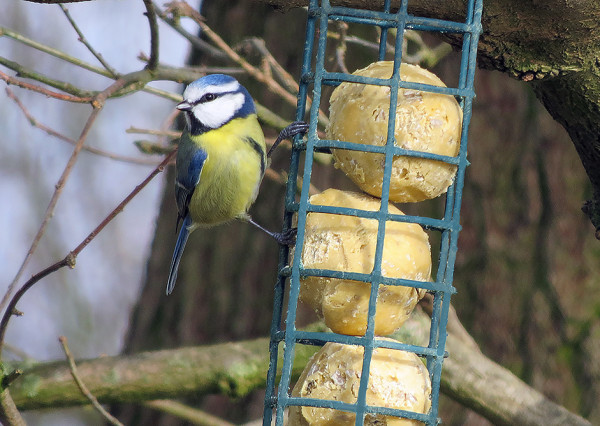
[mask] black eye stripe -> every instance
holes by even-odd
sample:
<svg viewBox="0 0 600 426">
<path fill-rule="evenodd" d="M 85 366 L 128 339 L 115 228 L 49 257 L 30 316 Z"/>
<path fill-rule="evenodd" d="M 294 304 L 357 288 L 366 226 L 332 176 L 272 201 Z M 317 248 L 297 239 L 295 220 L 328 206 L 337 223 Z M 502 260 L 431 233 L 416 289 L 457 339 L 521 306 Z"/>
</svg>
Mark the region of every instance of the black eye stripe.
<svg viewBox="0 0 600 426">
<path fill-rule="evenodd" d="M 210 102 L 225 94 L 225 93 L 216 94 L 214 93 L 206 93 L 199 99 L 193 102 L 193 105 L 195 105 Z"/>
<path fill-rule="evenodd" d="M 215 99 L 216 99 L 217 96 L 215 94 L 211 93 L 206 93 L 205 96 L 204 94 L 200 100 L 200 102 L 209 102 Z"/>
</svg>

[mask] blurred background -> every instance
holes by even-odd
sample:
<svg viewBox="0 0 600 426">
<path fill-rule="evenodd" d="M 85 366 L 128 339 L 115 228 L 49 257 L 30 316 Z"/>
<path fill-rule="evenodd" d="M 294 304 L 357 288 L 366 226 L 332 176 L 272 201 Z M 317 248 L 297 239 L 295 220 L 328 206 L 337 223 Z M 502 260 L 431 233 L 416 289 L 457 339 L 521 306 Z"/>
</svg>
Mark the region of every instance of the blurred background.
<svg viewBox="0 0 600 426">
<path fill-rule="evenodd" d="M 80 254 L 75 270 L 64 269 L 52 275 L 23 298 L 20 308 L 26 315 L 13 319 L 7 331 L 7 344 L 36 360 L 59 359 L 65 357 L 57 337 L 65 334 L 75 356 L 79 358 L 118 354 L 121 350 L 132 307 L 138 299 L 165 180 L 165 176 L 159 176 L 135 198 L 111 225 Z M 141 92 L 134 95 L 112 100 L 111 105 L 102 111 L 87 141 L 88 145 L 120 156 L 140 158 L 147 165 L 115 160 L 83 151 L 65 187 L 47 231 L 20 284 L 33 274 L 62 258 L 89 234 L 100 221 L 139 183 L 149 174 L 162 158 L 142 155 L 132 142 L 144 136 L 124 133 L 128 127 L 155 128 L 173 109 L 175 103 Z M 7 96 L 4 82 L 0 91 L 0 121 L 2 154 L 0 158 L 0 198 L 5 201 L 0 211 L 0 286 L 3 293 L 16 274 L 40 225 L 56 184 L 73 150 L 72 146 L 32 126 L 13 100 Z M 67 5 L 68 9 L 89 42 L 118 71 L 124 73 L 143 68 L 144 64 L 137 58 L 140 53 L 149 54 L 150 36 L 143 2 L 124 2 L 108 0 Z M 3 1 L 0 25 L 95 65 L 100 65 L 78 38 L 58 5 L 43 5 L 26 2 Z M 5 37 L 0 37 L 0 55 L 55 78 L 85 89 L 102 90 L 111 84 L 111 80 L 39 52 Z M 76 140 L 91 110 L 90 105 L 62 102 L 13 86 L 9 86 L 31 115 L 44 124 Z M 166 25 L 162 24 L 160 53 L 163 63 L 182 66 L 190 50 L 188 42 Z M 64 420 L 48 414 L 36 419 L 33 424 L 64 424 Z M 182 88 L 179 83 L 161 82 L 151 85 L 180 94 Z M 182 23 L 192 31 L 197 30 L 191 21 Z M 13 71 L 2 68 L 4 72 L 14 76 Z"/>
<path fill-rule="evenodd" d="M 479 70 L 476 75 L 476 97 L 469 137 L 469 161 L 464 192 L 455 284 L 459 293 L 452 298 L 460 319 L 487 356 L 506 367 L 547 396 L 570 409 L 600 423 L 600 369 L 596 355 L 600 349 L 600 301 L 593 297 L 600 289 L 600 250 L 591 224 L 580 209 L 591 188 L 576 153 L 564 129 L 550 118 L 526 84 L 499 73 Z M 176 291 L 167 299 L 164 289 L 174 242 L 175 209 L 171 169 L 157 178 L 79 255 L 75 270 L 64 269 L 48 277 L 27 294 L 18 307 L 26 314 L 11 321 L 6 338 L 15 359 L 25 356 L 38 360 L 63 359 L 57 336 L 67 335 L 72 352 L 80 358 L 265 336 L 269 330 L 278 248 L 270 239 L 246 224 L 234 223 L 193 234 L 183 259 Z M 1 119 L 0 198 L 6 202 L 0 212 L 0 290 L 4 291 L 16 273 L 41 222 L 56 183 L 73 147 L 32 126 L 13 100 L 0 91 Z M 66 256 L 154 167 L 82 152 L 39 248 L 25 272 L 24 278 Z M 296 78 L 299 73 L 304 34 L 305 10 L 297 9 L 283 14 L 252 0 L 224 2 L 210 0 L 189 2 L 197 10 L 200 6 L 208 24 L 250 61 L 259 64 L 261 59 L 246 39 L 259 36 L 279 63 Z M 119 73 L 143 68 L 137 54 L 149 52 L 149 31 L 143 3 L 106 0 L 67 6 L 88 40 Z M 92 147 L 157 164 L 162 157 L 141 154 L 133 142 L 144 137 L 124 132 L 131 126 L 156 130 L 173 109 L 174 103 L 142 92 L 107 102 L 87 141 Z M 0 25 L 95 64 L 95 59 L 80 42 L 59 7 L 19 2 L 4 2 Z M 101 90 L 111 81 L 52 58 L 5 37 L 0 37 L 0 55 L 82 88 Z M 91 109 L 89 105 L 70 104 L 10 86 L 26 108 L 38 120 L 76 140 Z M 204 51 L 191 51 L 189 43 L 165 24 L 160 25 L 160 59 L 162 64 L 232 66 L 230 62 Z M 255 420 L 262 414 L 261 391 L 239 401 L 215 395 L 188 402 L 236 424 Z M 281 224 L 284 188 L 278 181 L 266 178 L 251 213 L 256 221 L 275 231 Z M 88 408 L 48 413 L 30 413 L 30 424 L 97 424 L 101 421 Z M 185 424 L 177 419 L 135 406 L 118 406 L 111 410 L 124 424 Z M 295 109 L 245 75 L 236 75 L 258 101 L 291 122 Z M 486 425 L 487 421 L 446 398 L 442 400 L 441 417 L 446 425 Z M 449 85 L 456 84 L 457 55 L 444 47 L 427 66 Z M 326 163 L 317 170 L 312 182 L 319 190 L 331 187 L 355 190 L 350 180 Z M 369 47 L 349 46 L 344 60 L 350 72 L 369 63 Z M 443 199 L 414 206 L 398 206 L 404 211 L 435 216 L 441 213 Z M 378 38 L 375 30 L 358 26 L 337 30 L 372 42 Z M 289 163 L 285 148 L 277 151 L 271 168 L 284 171 Z M 180 94 L 180 84 L 163 82 L 151 85 Z M 434 49 L 442 41 L 421 33 L 424 43 Z M 198 28 L 187 20 L 181 22 L 194 34 Z M 335 51 L 331 52 L 330 68 L 336 68 Z M 306 322 L 314 320 L 308 311 L 304 313 Z M 277 132 L 265 129 L 269 138 Z"/>
</svg>

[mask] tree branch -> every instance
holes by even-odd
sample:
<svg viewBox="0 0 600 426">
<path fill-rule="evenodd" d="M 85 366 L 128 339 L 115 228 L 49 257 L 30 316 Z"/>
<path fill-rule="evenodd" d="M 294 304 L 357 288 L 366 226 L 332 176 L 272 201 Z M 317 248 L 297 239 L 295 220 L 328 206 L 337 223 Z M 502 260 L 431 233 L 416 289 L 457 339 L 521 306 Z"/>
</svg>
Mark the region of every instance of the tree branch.
<svg viewBox="0 0 600 426">
<path fill-rule="evenodd" d="M 26 37 L 25 36 L 5 27 L 0 27 L 0 36 L 6 36 L 27 46 L 48 54 L 65 61 L 82 68 L 107 77 L 113 77 L 110 72 L 105 69 L 88 63 L 80 59 L 67 54 L 66 53 Z"/>
<path fill-rule="evenodd" d="M 98 95 L 98 92 L 89 91 L 81 89 L 69 83 L 54 79 L 53 79 L 42 74 L 34 71 L 18 63 L 0 56 L 0 64 L 17 72 L 18 77 L 33 79 L 52 87 L 73 95 L 80 99 L 71 100 L 73 99 L 62 99 L 67 101 L 84 103 L 90 101 L 94 96 Z"/>
<path fill-rule="evenodd" d="M 42 87 L 25 82 L 18 79 L 10 76 L 0 71 L 0 79 L 4 80 L 8 85 L 15 85 L 19 87 L 39 93 L 49 97 L 69 102 L 82 103 L 87 103 L 91 102 L 92 98 L 91 96 L 84 97 L 68 95 L 51 91 Z M 3 58 L 0 57 L 0 63 L 2 63 Z"/>
<path fill-rule="evenodd" d="M 234 51 L 222 38 L 207 25 L 200 13 L 184 1 L 173 1 L 167 4 L 167 13 L 179 16 L 186 16 L 192 19 L 201 29 L 203 34 L 207 37 L 233 61 L 241 67 L 252 77 L 257 81 L 264 84 L 269 90 L 291 105 L 295 107 L 297 103 L 297 98 L 295 94 L 289 92 L 270 76 L 251 64 Z M 319 111 L 319 122 L 323 125 L 328 124 L 328 117 L 323 111 Z M 310 108 L 311 99 L 307 99 L 307 103 Z"/>
<path fill-rule="evenodd" d="M 180 82 L 190 82 L 210 72 L 243 72 L 242 68 L 228 69 L 209 67 L 183 67 L 175 68 L 158 64 L 154 70 L 149 64 L 150 58 L 141 58 L 147 62 L 146 70 L 134 72 L 120 77 L 130 81 L 128 88 L 116 92 L 111 96 L 122 96 L 138 90 L 142 90 L 175 101 L 181 101 L 181 95 L 166 92 L 146 85 L 150 82 L 157 80 L 166 80 Z M 0 78 L 7 82 L 57 99 L 73 102 L 86 103 L 91 101 L 99 93 L 94 91 L 87 91 L 73 86 L 68 83 L 53 79 L 27 68 L 16 62 L 0 57 L 1 64 L 17 72 L 19 76 L 33 79 L 70 94 L 61 94 L 20 80 L 0 72 Z M 25 37 L 7 28 L 0 27 L 0 36 L 7 36 L 26 45 L 90 71 L 111 78 L 111 72 L 84 62 L 65 53 Z M 289 122 L 280 117 L 260 104 L 256 103 L 257 113 L 261 122 L 279 130 L 283 129 Z M 186 37 L 197 43 L 207 44 L 198 38 L 185 33 L 175 18 L 170 18 L 153 3 L 154 19 L 150 21 L 155 23 L 156 15 Z M 270 63 L 286 81 L 286 85 L 297 88 L 297 84 L 289 82 L 289 77 L 279 71 L 280 67 L 271 58 Z M 243 63 L 260 74 L 260 76 L 278 86 L 272 79 L 264 76 L 262 72 L 253 67 L 238 56 Z M 206 44 L 205 48 L 217 52 L 220 56 L 227 57 L 222 51 Z M 157 42 L 153 42 L 151 50 L 158 46 Z M 218 35 L 211 33 L 215 36 L 217 41 L 222 41 Z M 177 15 L 177 10 L 172 10 L 173 15 Z M 322 120 L 326 120 L 323 114 Z M 235 55 L 232 49 L 228 48 Z"/>
<path fill-rule="evenodd" d="M 197 397 L 202 395 L 218 393 L 235 398 L 242 397 L 256 389 L 264 387 L 269 361 L 268 338 L 190 348 L 145 352 L 129 356 L 118 356 L 78 361 L 78 373 L 101 403 L 134 402 L 166 398 Z M 542 425 L 546 426 L 579 425 L 590 426 L 589 422 L 552 402 L 520 380 L 509 371 L 488 359 L 480 352 L 465 345 L 463 340 L 449 332 L 447 345 L 450 355 L 445 361 L 442 376 L 442 391 L 497 424 Z M 82 405 L 88 402 L 73 383 L 68 366 L 63 362 L 52 362 L 23 367 L 24 374 L 11 388 L 14 400 L 19 408 L 24 410 Z M 409 320 L 393 337 L 408 343 L 421 344 L 428 341 L 430 318 L 418 308 Z M 318 348 L 305 345 L 296 345 L 293 375 L 296 379 L 312 355 Z M 313 330 L 324 330 L 323 325 L 309 327 Z"/>
<path fill-rule="evenodd" d="M 176 15 L 190 17 L 194 22 L 200 26 L 203 34 L 207 37 L 233 61 L 241 67 L 250 75 L 258 81 L 264 84 L 270 90 L 292 105 L 296 105 L 297 99 L 295 95 L 289 92 L 271 78 L 267 78 L 264 73 L 257 68 L 250 64 L 238 54 L 216 33 L 205 23 L 203 17 L 193 8 L 183 1 L 174 1 L 167 5 L 167 13 L 178 14 Z"/>
<path fill-rule="evenodd" d="M 269 359 L 267 338 L 235 343 L 225 343 L 202 347 L 145 352 L 130 356 L 104 357 L 92 360 L 77 361 L 80 378 L 86 382 L 89 389 L 101 403 L 139 402 L 147 400 L 196 396 L 213 393 L 221 393 L 235 398 L 243 396 L 264 385 Z M 13 397 L 18 407 L 25 410 L 32 409 L 81 405 L 89 403 L 73 382 L 67 363 L 61 361 L 41 364 L 25 369 L 23 377 L 11 386 Z M 295 377 L 299 377 L 302 367 L 318 348 L 299 345 L 297 349 L 298 364 L 295 368 Z M 31 388 L 27 383 L 36 383 L 35 388 Z"/>
<path fill-rule="evenodd" d="M 150 57 L 147 64 L 147 69 L 154 71 L 157 67 L 159 63 L 159 35 L 156 11 L 152 0 L 143 0 L 146 8 L 146 15 L 148 19 L 149 23 L 151 40 L 150 41 Z"/>
<path fill-rule="evenodd" d="M 3 389 L 0 394 L 0 420 L 3 425 L 18 426 L 27 426 L 24 420 L 21 416 L 9 393 L 8 389 Z"/>
</svg>

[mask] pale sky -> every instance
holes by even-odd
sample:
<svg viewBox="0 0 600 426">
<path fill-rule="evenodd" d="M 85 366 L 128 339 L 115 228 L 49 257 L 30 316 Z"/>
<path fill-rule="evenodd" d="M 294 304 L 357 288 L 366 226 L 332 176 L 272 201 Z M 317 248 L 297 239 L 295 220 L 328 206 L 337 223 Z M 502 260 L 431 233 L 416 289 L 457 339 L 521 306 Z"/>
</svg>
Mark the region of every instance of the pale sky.
<svg viewBox="0 0 600 426">
<path fill-rule="evenodd" d="M 64 358 L 57 336 L 65 335 L 75 356 L 80 358 L 119 353 L 131 309 L 138 295 L 165 177 L 160 175 L 78 257 L 75 271 L 64 269 L 40 282 L 22 300 L 18 307 L 26 315 L 12 320 L 7 332 L 7 343 L 38 360 Z M 0 93 L 0 147 L 0 198 L 4 202 L 0 212 L 0 293 L 4 293 L 23 260 L 41 221 L 56 184 L 72 151 L 72 146 L 32 127 L 5 91 L 6 84 L 2 81 Z M 55 214 L 33 260 L 23 275 L 20 284 L 35 273 L 65 256 L 151 171 L 153 167 L 128 164 L 82 152 L 55 210 Z M 140 52 L 149 53 L 149 31 L 142 1 L 101 0 L 66 5 L 88 40 L 118 72 L 130 72 L 144 67 L 137 57 Z M 157 128 L 174 107 L 174 103 L 145 93 L 107 102 L 87 141 L 89 145 L 122 155 L 143 157 L 132 142 L 146 137 L 124 133 L 128 127 Z M 0 25 L 96 65 L 100 65 L 83 45 L 57 5 L 43 5 L 26 2 L 3 1 Z M 83 88 L 102 89 L 111 84 L 108 80 L 3 37 L 0 41 L 0 55 L 56 79 L 66 81 Z M 88 105 L 67 104 L 16 87 L 10 87 L 30 112 L 42 123 L 76 140 L 92 108 Z M 161 62 L 172 65 L 183 65 L 189 46 L 184 39 L 165 25 L 161 25 Z M 66 424 L 64 417 L 30 418 L 32 424 Z M 179 94 L 182 87 L 173 83 L 156 85 Z M 70 419 L 68 424 L 91 424 L 77 416 Z M 189 31 L 197 32 L 193 23 L 184 21 Z M 12 76 L 15 72 L 0 66 L 2 71 Z M 190 3 L 197 7 L 198 0 Z"/>
</svg>

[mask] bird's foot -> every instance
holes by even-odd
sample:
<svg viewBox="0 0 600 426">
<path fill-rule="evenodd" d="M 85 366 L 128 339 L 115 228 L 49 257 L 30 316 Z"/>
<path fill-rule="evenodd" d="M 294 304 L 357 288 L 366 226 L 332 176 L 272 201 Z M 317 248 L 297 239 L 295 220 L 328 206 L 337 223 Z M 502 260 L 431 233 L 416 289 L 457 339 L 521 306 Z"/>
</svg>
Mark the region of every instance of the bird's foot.
<svg viewBox="0 0 600 426">
<path fill-rule="evenodd" d="M 295 244 L 296 240 L 297 232 L 297 228 L 291 228 L 284 232 L 276 232 L 272 234 L 273 237 L 279 244 L 284 245 L 291 245 Z"/>
<path fill-rule="evenodd" d="M 284 139 L 289 139 L 298 134 L 303 134 L 307 132 L 309 128 L 309 124 L 305 122 L 301 121 L 295 121 L 290 124 L 283 129 L 279 134 L 279 138 Z"/>
<path fill-rule="evenodd" d="M 282 141 L 286 139 L 290 139 L 295 136 L 299 134 L 303 134 L 307 132 L 309 128 L 309 124 L 305 122 L 301 121 L 295 121 L 290 124 L 283 129 L 279 134 L 276 140 L 267 153 L 267 157 L 270 157 L 272 153 L 275 149 Z"/>
</svg>

